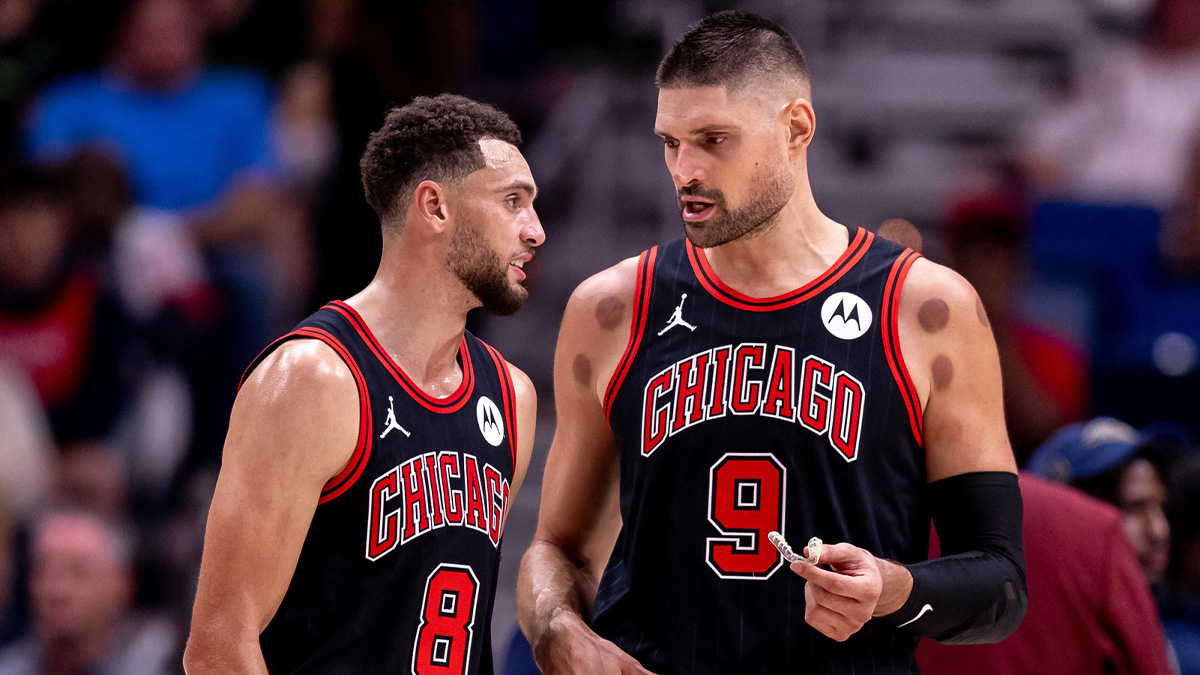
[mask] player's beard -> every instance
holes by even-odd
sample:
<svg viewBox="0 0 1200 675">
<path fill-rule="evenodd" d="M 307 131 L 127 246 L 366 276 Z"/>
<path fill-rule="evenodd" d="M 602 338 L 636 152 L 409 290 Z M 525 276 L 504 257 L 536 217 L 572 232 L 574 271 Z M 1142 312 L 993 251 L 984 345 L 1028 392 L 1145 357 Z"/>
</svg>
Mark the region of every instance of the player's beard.
<svg viewBox="0 0 1200 675">
<path fill-rule="evenodd" d="M 781 169 L 773 172 L 765 171 L 750 182 L 758 194 L 740 208 L 731 211 L 722 192 L 716 189 L 709 190 L 702 187 L 684 187 L 677 191 L 681 213 L 685 196 L 694 196 L 712 200 L 713 215 L 705 221 L 697 223 L 684 222 L 686 235 L 695 246 L 702 248 L 712 248 L 743 237 L 764 233 L 775 223 L 781 210 L 790 200 L 795 188 L 794 179 L 785 171 Z"/>
<path fill-rule="evenodd" d="M 508 278 L 508 262 L 501 259 L 471 222 L 460 220 L 454 234 L 447 260 L 448 267 L 472 294 L 477 297 L 486 310 L 501 317 L 511 315 L 521 308 L 528 296 L 528 292 L 524 287 L 512 285 Z"/>
</svg>

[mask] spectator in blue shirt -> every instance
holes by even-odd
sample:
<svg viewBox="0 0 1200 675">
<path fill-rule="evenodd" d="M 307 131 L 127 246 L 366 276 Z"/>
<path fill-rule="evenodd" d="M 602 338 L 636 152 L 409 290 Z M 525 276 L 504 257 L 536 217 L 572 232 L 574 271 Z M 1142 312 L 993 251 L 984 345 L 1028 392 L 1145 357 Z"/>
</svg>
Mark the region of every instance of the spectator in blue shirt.
<svg viewBox="0 0 1200 675">
<path fill-rule="evenodd" d="M 38 162 L 58 162 L 85 148 L 106 150 L 126 169 L 138 208 L 126 226 L 149 241 L 180 241 L 154 235 L 157 228 L 171 228 L 186 234 L 185 240 L 205 254 L 209 271 L 224 300 L 203 355 L 189 357 L 196 398 L 196 447 L 203 461 L 215 460 L 221 444 L 220 435 L 240 370 L 264 345 L 276 325 L 289 325 L 295 317 L 281 315 L 286 300 L 305 297 L 307 285 L 307 223 L 297 202 L 276 180 L 269 134 L 273 93 L 266 78 L 255 72 L 212 68 L 205 64 L 205 26 L 188 0 L 134 0 L 121 20 L 107 62 L 97 71 L 71 76 L 52 84 L 35 100 L 25 137 L 27 152 Z M 156 268 L 153 258 L 138 267 Z M 179 252 L 163 249 L 163 260 Z M 154 246 L 148 246 L 146 255 L 154 258 Z"/>
</svg>

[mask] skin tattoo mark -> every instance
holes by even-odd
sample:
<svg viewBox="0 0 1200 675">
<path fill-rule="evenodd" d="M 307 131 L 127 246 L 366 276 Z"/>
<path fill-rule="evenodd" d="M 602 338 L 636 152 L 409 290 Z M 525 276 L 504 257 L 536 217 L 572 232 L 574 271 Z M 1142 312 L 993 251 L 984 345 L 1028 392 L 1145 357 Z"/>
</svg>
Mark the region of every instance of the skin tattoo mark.
<svg viewBox="0 0 1200 675">
<path fill-rule="evenodd" d="M 581 386 L 587 386 L 591 384 L 592 368 L 589 358 L 583 354 L 578 354 L 573 363 L 573 373 L 576 380 Z"/>
<path fill-rule="evenodd" d="M 986 328 L 990 328 L 990 324 L 983 304 L 981 299 L 977 296 L 976 301 L 976 306 L 977 316 L 981 324 Z"/>
<path fill-rule="evenodd" d="M 941 330 L 948 324 L 949 318 L 949 308 L 947 303 L 943 299 L 934 298 L 923 303 L 918 312 L 918 319 L 921 326 L 927 333 L 935 333 Z"/>
<path fill-rule="evenodd" d="M 605 330 L 612 330 L 617 328 L 622 324 L 621 320 L 624 314 L 625 308 L 623 302 L 614 296 L 609 296 L 600 301 L 597 306 L 595 312 L 595 317 L 600 327 Z"/>
<path fill-rule="evenodd" d="M 954 369 L 952 362 L 946 355 L 940 355 L 933 361 L 932 368 L 933 383 L 935 388 L 940 391 L 944 390 L 949 387 L 953 379 Z"/>
</svg>

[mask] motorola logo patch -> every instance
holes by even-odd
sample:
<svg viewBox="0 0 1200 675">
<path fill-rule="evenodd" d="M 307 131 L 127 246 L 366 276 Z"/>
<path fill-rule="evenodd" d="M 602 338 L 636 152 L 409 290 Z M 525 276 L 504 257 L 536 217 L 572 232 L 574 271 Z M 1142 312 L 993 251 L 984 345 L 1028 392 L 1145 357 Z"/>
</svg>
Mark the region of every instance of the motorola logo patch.
<svg viewBox="0 0 1200 675">
<path fill-rule="evenodd" d="M 477 419 L 480 431 L 484 439 L 493 446 L 499 446 L 502 442 L 504 437 L 503 418 L 496 404 L 488 397 L 484 396 L 479 399 L 477 406 Z"/>
<path fill-rule="evenodd" d="M 822 307 L 821 314 L 822 321 L 828 331 L 834 336 L 844 340 L 853 340 L 865 334 L 872 324 L 873 316 L 872 311 L 865 301 L 856 295 L 846 292 L 838 292 L 827 298 Z"/>
</svg>

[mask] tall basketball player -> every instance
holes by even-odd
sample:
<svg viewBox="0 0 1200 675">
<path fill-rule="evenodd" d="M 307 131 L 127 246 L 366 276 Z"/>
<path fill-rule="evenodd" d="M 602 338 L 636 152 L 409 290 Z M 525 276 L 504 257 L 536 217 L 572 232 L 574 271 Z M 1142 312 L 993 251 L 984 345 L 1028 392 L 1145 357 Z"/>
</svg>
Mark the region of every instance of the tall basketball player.
<svg viewBox="0 0 1200 675">
<path fill-rule="evenodd" d="M 444 95 L 391 110 L 382 128 L 371 137 L 361 163 L 366 196 L 382 221 L 384 248 L 377 276 L 363 291 L 345 301 L 329 303 L 267 349 L 248 369 L 233 409 L 221 469 L 211 510 L 185 665 L 189 673 L 457 674 L 491 672 L 490 622 L 505 516 L 525 473 L 533 441 L 536 397 L 528 377 L 464 329 L 467 312 L 480 305 L 500 315 L 515 312 L 527 297 L 522 268 L 545 238 L 532 204 L 537 188 L 519 150 L 520 134 L 509 118 L 495 109 L 461 97 Z"/>
<path fill-rule="evenodd" d="M 999 362 L 986 316 L 972 287 L 955 273 L 858 227 L 840 225 L 819 212 L 810 188 L 806 152 L 816 128 L 808 72 L 799 48 L 780 27 L 753 15 L 724 11 L 694 25 L 659 65 L 657 129 L 677 192 L 687 237 L 655 247 L 590 278 L 574 292 L 563 319 L 554 369 L 558 427 L 546 469 L 537 536 L 522 563 L 518 616 L 544 672 L 767 673 L 916 673 L 913 649 L 920 635 L 948 641 L 996 641 L 1016 629 L 1026 605 L 1020 495 L 1002 413 Z M 774 530 L 818 561 L 787 563 L 767 537 Z M 946 547 L 947 557 L 926 562 L 931 515 Z M 803 548 L 813 535 L 830 543 L 821 550 Z"/>
</svg>

